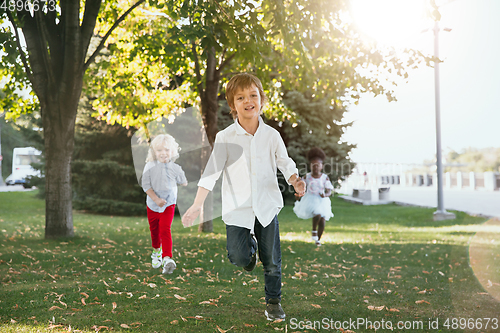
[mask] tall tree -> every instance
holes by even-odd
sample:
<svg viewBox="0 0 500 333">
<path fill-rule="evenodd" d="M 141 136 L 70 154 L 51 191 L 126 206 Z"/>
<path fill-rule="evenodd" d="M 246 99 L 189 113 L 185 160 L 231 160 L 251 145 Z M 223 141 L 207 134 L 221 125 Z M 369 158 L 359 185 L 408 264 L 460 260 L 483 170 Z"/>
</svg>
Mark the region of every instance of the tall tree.
<svg viewBox="0 0 500 333">
<path fill-rule="evenodd" d="M 386 94 L 389 99 L 393 99 L 392 91 L 383 85 L 372 71 L 388 72 L 393 71 L 402 76 L 406 76 L 406 68 L 413 65 L 419 54 L 410 51 L 404 61 L 387 51 L 377 50 L 363 42 L 358 34 L 344 18 L 348 15 L 348 0 L 324 0 L 300 1 L 265 0 L 253 2 L 238 0 L 229 2 L 185 0 L 175 0 L 162 7 L 151 8 L 148 19 L 138 18 L 136 24 L 138 33 L 123 31 L 120 40 L 110 46 L 106 67 L 120 72 L 123 76 L 111 76 L 96 72 L 91 87 L 101 88 L 102 94 L 95 106 L 99 115 L 128 126 L 136 126 L 155 119 L 167 112 L 159 104 L 160 98 L 150 99 L 142 98 L 147 103 L 140 103 L 141 96 L 151 96 L 152 91 L 164 96 L 168 92 L 176 98 L 170 99 L 170 110 L 181 107 L 182 103 L 195 104 L 200 108 L 209 143 L 213 144 L 217 130 L 218 97 L 223 83 L 235 72 L 250 71 L 260 76 L 270 100 L 269 115 L 281 119 L 293 119 L 293 112 L 282 103 L 283 91 L 290 90 L 311 93 L 313 98 L 323 98 L 336 110 L 345 108 L 345 99 L 357 100 L 361 92 L 369 91 L 375 94 Z M 136 71 L 125 71 L 120 69 L 124 59 L 128 59 Z"/>
<path fill-rule="evenodd" d="M 120 23 L 138 6 L 146 0 L 137 0 L 126 10 L 120 10 L 128 1 L 107 1 L 103 8 L 101 0 L 73 1 L 64 0 L 58 1 L 50 0 L 45 2 L 7 1 L 0 9 L 0 44 L 6 55 L 2 56 L 1 67 L 2 76 L 7 78 L 7 83 L 3 89 L 7 94 L 8 98 L 2 102 L 2 108 L 7 110 L 10 115 L 24 111 L 28 108 L 35 109 L 38 103 L 43 125 L 46 165 L 46 219 L 45 238 L 70 237 L 74 235 L 72 215 L 70 165 L 74 144 L 74 132 L 77 109 L 82 89 L 85 72 L 95 59 L 107 39 Z M 102 21 L 101 28 L 107 28 L 101 39 L 100 43 L 93 53 L 89 53 L 89 46 L 94 35 L 98 17 Z M 32 102 L 27 102 L 19 97 L 19 89 L 32 88 Z"/>
</svg>

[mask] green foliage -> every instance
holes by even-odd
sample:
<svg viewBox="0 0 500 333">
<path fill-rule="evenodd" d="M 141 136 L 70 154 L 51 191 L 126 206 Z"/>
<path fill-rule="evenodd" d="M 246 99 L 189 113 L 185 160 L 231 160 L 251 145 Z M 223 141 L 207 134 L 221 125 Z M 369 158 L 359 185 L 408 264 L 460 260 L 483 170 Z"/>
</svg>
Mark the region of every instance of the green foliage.
<svg viewBox="0 0 500 333">
<path fill-rule="evenodd" d="M 138 184 L 132 160 L 131 143 L 132 130 L 128 130 L 118 125 L 109 125 L 90 116 L 91 111 L 84 107 L 81 111 L 77 124 L 75 138 L 75 150 L 72 163 L 72 173 L 73 205 L 75 209 L 103 214 L 124 215 L 142 215 L 146 212 L 145 203 L 145 195 L 142 189 Z"/>
<path fill-rule="evenodd" d="M 390 72 L 406 78 L 408 68 L 416 66 L 421 59 L 421 55 L 411 50 L 399 58 L 392 50 L 379 50 L 363 42 L 353 26 L 348 24 L 348 6 L 345 0 L 323 0 L 288 2 L 267 0 L 257 3 L 238 1 L 227 2 L 172 1 L 162 6 L 151 5 L 145 14 L 132 16 L 133 31 L 127 26 L 119 29 L 118 37 L 110 39 L 105 53 L 87 76 L 88 90 L 98 97 L 93 104 L 95 115 L 126 126 L 138 126 L 163 116 L 178 112 L 186 105 L 200 106 L 210 85 L 215 85 L 219 91 L 234 72 L 248 71 L 255 73 L 262 81 L 270 102 L 267 112 L 274 118 L 293 120 L 294 115 L 283 102 L 283 93 L 292 90 L 309 93 L 315 98 L 323 98 L 330 105 L 338 109 L 358 100 L 361 93 L 385 94 L 392 100 Z"/>
<path fill-rule="evenodd" d="M 452 150 L 448 154 L 446 158 L 446 164 L 455 164 L 458 166 L 446 167 L 445 172 L 455 172 L 459 171 L 474 172 L 483 172 L 487 171 L 500 172 L 500 148 L 487 148 L 479 149 L 471 147 L 462 150 L 460 153 Z"/>
<path fill-rule="evenodd" d="M 0 84 L 0 113 L 6 112 L 5 118 L 15 120 L 19 115 L 32 113 L 38 108 L 38 100 L 35 94 L 31 90 L 31 85 L 23 67 L 20 54 L 16 42 L 12 25 L 10 24 L 6 14 L 3 9 L 0 9 L 0 76 L 3 80 Z"/>
</svg>

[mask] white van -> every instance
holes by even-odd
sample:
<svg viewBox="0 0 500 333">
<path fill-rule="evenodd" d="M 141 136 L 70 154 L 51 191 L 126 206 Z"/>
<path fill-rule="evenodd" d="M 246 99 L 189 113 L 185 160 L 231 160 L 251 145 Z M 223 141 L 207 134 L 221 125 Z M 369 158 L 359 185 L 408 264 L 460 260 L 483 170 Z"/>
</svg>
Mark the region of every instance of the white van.
<svg viewBox="0 0 500 333">
<path fill-rule="evenodd" d="M 39 156 L 41 153 L 40 151 L 32 147 L 24 147 L 22 148 L 14 148 L 13 153 L 12 170 L 12 174 L 7 177 L 5 181 L 6 185 L 15 185 L 20 184 L 26 187 L 30 187 L 26 182 L 25 178 L 28 176 L 40 176 L 40 171 L 35 169 L 31 167 L 31 163 L 39 162 Z"/>
</svg>

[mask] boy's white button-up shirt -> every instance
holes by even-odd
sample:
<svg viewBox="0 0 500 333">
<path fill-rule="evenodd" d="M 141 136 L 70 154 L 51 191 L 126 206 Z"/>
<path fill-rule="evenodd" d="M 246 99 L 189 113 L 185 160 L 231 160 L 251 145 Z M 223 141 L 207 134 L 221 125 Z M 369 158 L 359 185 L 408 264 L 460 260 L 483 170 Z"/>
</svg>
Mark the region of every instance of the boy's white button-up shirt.
<svg viewBox="0 0 500 333">
<path fill-rule="evenodd" d="M 277 168 L 281 171 L 287 181 L 294 174 L 299 174 L 294 162 L 288 155 L 285 145 L 278 131 L 265 124 L 260 116 L 257 132 L 253 136 L 245 131 L 237 121 L 223 130 L 217 133 L 212 153 L 198 185 L 211 191 L 220 175 L 224 172 L 222 184 L 222 219 L 228 225 L 238 226 L 253 230 L 256 216 L 264 228 L 270 224 L 275 215 L 279 213 L 283 205 L 282 195 L 278 185 L 277 174 Z"/>
</svg>

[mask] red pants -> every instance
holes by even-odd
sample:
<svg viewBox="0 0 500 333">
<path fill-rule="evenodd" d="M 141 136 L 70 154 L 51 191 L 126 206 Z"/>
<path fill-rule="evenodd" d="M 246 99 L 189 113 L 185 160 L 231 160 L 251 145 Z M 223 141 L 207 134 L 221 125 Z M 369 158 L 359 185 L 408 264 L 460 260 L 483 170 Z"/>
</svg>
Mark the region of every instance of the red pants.
<svg viewBox="0 0 500 333">
<path fill-rule="evenodd" d="M 162 248 L 162 257 L 168 256 L 168 257 L 172 258 L 172 250 L 173 246 L 171 232 L 171 226 L 174 215 L 175 208 L 175 204 L 166 207 L 165 211 L 161 213 L 155 212 L 147 208 L 147 215 L 150 228 L 152 244 L 152 248 Z"/>
</svg>

